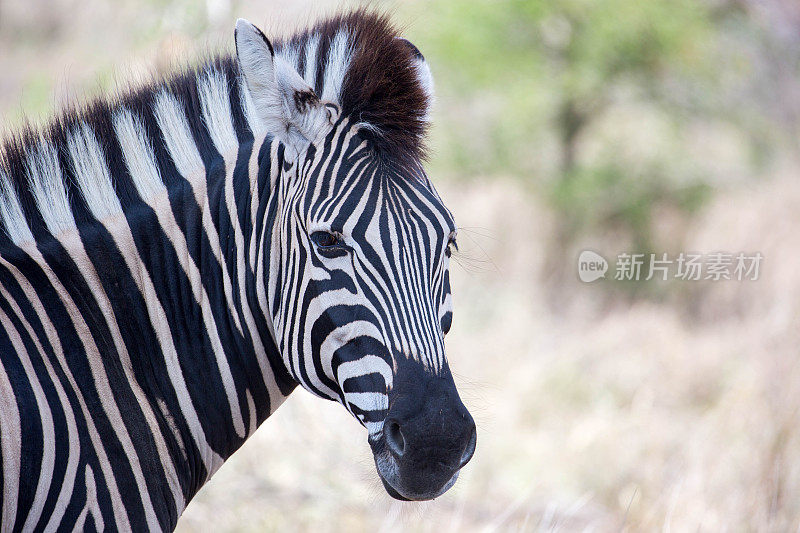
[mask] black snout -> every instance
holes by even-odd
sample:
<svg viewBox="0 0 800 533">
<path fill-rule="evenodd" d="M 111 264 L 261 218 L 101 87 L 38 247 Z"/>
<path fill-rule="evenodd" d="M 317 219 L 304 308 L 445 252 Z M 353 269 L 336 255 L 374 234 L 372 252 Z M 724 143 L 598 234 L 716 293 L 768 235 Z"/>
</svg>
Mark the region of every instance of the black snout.
<svg viewBox="0 0 800 533">
<path fill-rule="evenodd" d="M 405 387 L 397 387 L 390 396 L 390 409 L 384 423 L 385 450 L 390 454 L 394 468 L 386 468 L 381 472 L 390 494 L 401 499 L 429 499 L 437 496 L 452 485 L 458 472 L 473 456 L 477 440 L 475 423 L 460 399 L 450 376 L 428 376 Z"/>
<path fill-rule="evenodd" d="M 387 445 L 395 459 L 400 459 L 404 456 L 407 446 L 407 442 L 402 430 L 401 423 L 395 419 L 391 419 L 386 421 L 385 430 L 385 436 Z M 460 468 L 467 464 L 472 457 L 474 453 L 476 445 L 476 429 L 473 421 L 468 440 L 459 461 L 458 468 Z M 467 416 L 471 419 L 467 412 Z"/>
</svg>

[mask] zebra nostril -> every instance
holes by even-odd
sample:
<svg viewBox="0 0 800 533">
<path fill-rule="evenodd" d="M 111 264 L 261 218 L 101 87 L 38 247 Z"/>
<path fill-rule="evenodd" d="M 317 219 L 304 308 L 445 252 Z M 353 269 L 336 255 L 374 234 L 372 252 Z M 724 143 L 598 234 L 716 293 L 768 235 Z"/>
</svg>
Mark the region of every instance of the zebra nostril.
<svg viewBox="0 0 800 533">
<path fill-rule="evenodd" d="M 393 454 L 399 458 L 403 456 L 406 444 L 399 423 L 395 420 L 391 420 L 387 422 L 385 433 L 386 442 Z"/>
<path fill-rule="evenodd" d="M 470 460 L 474 454 L 476 447 L 476 443 L 477 437 L 476 432 L 476 428 L 473 426 L 471 434 L 470 439 L 463 453 L 460 461 L 459 468 L 460 468 L 467 464 Z"/>
</svg>

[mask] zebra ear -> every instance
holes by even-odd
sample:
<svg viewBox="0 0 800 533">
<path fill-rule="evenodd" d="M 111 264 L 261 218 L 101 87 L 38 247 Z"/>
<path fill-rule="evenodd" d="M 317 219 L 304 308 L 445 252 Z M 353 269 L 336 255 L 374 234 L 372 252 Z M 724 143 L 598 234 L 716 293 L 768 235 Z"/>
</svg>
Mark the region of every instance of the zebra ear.
<svg viewBox="0 0 800 533">
<path fill-rule="evenodd" d="M 301 151 L 323 131 L 330 123 L 330 114 L 314 92 L 291 65 L 277 54 L 269 40 L 256 26 L 243 19 L 239 19 L 236 24 L 235 38 L 238 61 L 258 117 L 262 121 L 265 131 L 273 134 L 297 152 Z"/>
<path fill-rule="evenodd" d="M 423 55 L 416 46 L 405 38 L 397 37 L 397 39 L 403 42 L 410 50 L 414 58 L 414 70 L 420 85 L 427 98 L 427 103 L 425 113 L 425 119 L 429 121 L 432 108 L 435 96 L 433 77 L 429 66 Z"/>
</svg>

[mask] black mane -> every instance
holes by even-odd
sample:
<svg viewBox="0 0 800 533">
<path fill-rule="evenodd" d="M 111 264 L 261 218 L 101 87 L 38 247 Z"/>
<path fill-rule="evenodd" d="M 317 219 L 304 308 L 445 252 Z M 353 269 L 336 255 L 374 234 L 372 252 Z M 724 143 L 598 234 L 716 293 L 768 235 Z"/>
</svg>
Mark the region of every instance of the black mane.
<svg viewBox="0 0 800 533">
<path fill-rule="evenodd" d="M 340 104 L 344 113 L 357 121 L 369 124 L 373 132 L 370 136 L 377 149 L 399 156 L 425 157 L 425 137 L 428 125 L 427 111 L 431 102 L 417 75 L 416 64 L 423 56 L 412 44 L 401 38 L 398 29 L 391 24 L 388 16 L 365 9 L 360 9 L 353 12 L 334 16 L 276 45 L 278 50 L 290 45 L 299 52 L 299 71 L 305 68 L 305 48 L 312 36 L 319 35 L 320 51 L 317 55 L 315 93 L 321 95 L 325 66 L 324 58 L 332 40 L 337 33 L 344 30 L 349 34 L 353 49 L 353 56 L 340 93 Z"/>
</svg>

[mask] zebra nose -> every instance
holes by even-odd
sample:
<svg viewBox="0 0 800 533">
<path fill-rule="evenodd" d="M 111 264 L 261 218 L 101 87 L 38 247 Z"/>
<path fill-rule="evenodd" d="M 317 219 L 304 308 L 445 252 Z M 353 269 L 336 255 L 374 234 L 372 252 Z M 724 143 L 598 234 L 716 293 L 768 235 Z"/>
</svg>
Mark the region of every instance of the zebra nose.
<svg viewBox="0 0 800 533">
<path fill-rule="evenodd" d="M 391 419 L 386 422 L 385 438 L 388 446 L 394 456 L 399 459 L 404 455 L 406 448 L 406 441 L 403 435 L 400 424 L 396 419 Z"/>
<path fill-rule="evenodd" d="M 384 423 L 384 437 L 386 447 L 398 462 L 420 468 L 432 468 L 453 471 L 461 468 L 470 461 L 475 452 L 477 436 L 475 423 L 460 400 L 439 396 L 435 396 L 427 399 L 422 408 L 415 408 L 413 398 L 408 406 L 406 401 L 398 401 L 390 412 Z"/>
</svg>

